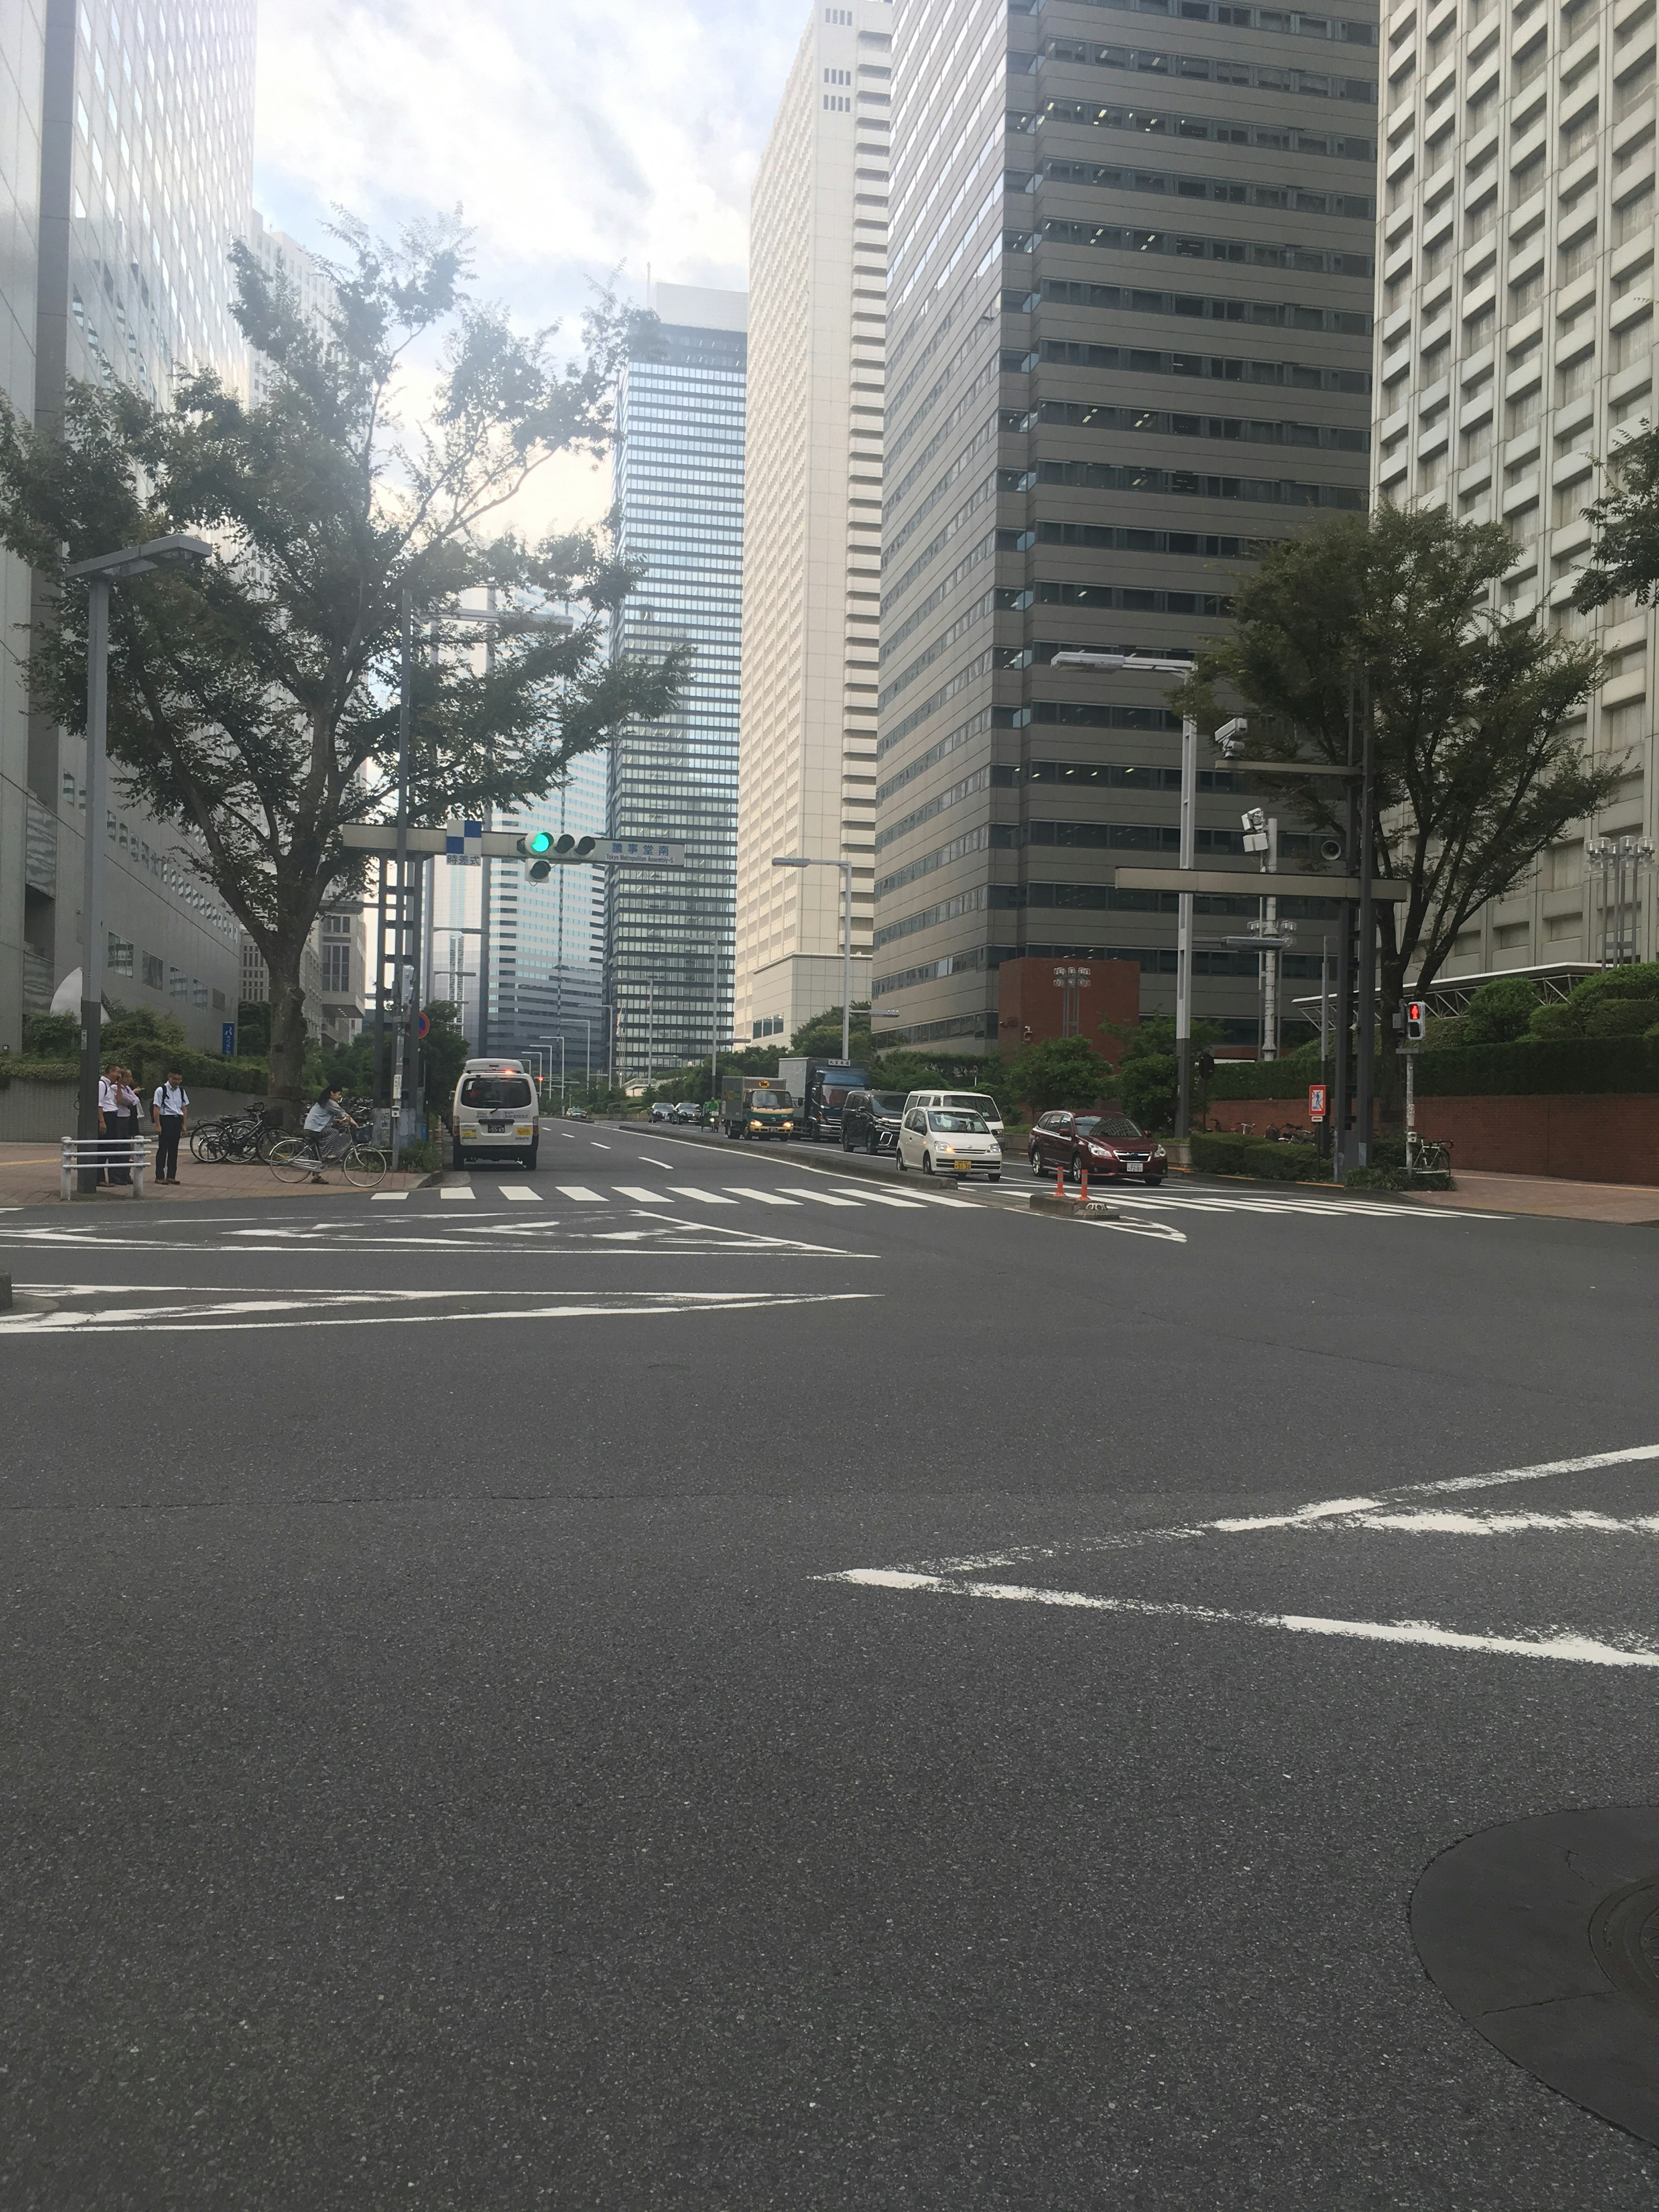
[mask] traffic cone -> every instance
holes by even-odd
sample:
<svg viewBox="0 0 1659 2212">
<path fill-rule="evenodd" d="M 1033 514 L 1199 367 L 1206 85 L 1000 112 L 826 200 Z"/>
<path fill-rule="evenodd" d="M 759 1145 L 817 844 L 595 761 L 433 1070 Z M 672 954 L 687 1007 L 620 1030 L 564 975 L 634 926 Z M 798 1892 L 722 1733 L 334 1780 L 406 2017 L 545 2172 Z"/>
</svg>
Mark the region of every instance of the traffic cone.
<svg viewBox="0 0 1659 2212">
<path fill-rule="evenodd" d="M 1089 1200 L 1088 1176 L 1086 1158 L 1080 1161 L 1080 1175 L 1079 1203 L 1087 1204 Z"/>
<path fill-rule="evenodd" d="M 1056 1181 L 1054 1194 L 1057 1199 L 1063 1200 L 1066 1196 L 1064 1179 L 1064 1169 L 1062 1164 L 1057 1164 L 1056 1171 Z"/>
</svg>

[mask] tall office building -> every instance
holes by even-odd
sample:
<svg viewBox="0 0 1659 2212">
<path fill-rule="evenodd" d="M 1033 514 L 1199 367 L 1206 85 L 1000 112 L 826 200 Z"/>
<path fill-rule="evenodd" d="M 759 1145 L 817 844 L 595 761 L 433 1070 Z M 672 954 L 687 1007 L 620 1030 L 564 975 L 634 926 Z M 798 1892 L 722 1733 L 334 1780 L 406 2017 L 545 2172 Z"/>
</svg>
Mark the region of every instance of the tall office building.
<svg viewBox="0 0 1659 2212">
<path fill-rule="evenodd" d="M 873 990 L 914 1040 L 994 1038 L 997 965 L 1014 955 L 1120 957 L 1139 962 L 1149 1009 L 1173 1002 L 1174 894 L 1117 892 L 1113 868 L 1177 848 L 1178 726 L 1164 701 L 1170 678 L 1054 668 L 1060 648 L 1127 647 L 1182 655 L 1225 620 L 1231 576 L 1314 513 L 1366 505 L 1376 161 L 1376 9 L 1356 0 L 1316 17 L 1218 0 L 1127 0 L 1107 7 L 1053 0 L 1030 17 L 981 0 L 896 0 L 896 15 Z M 1197 1010 L 1242 1043 L 1256 1035 L 1255 957 L 1202 942 L 1238 932 L 1255 898 L 1200 901 Z M 1240 799 L 1218 773 L 1204 777 L 1197 842 L 1203 857 L 1241 854 Z M 1290 972 L 1318 971 L 1316 945 Z"/>
<path fill-rule="evenodd" d="M 556 866 L 542 883 L 530 879 L 521 861 L 491 860 L 489 947 L 487 957 L 489 1050 L 517 1057 L 545 1053 L 544 1068 L 556 1080 L 562 1063 L 573 1085 L 589 1070 L 597 1076 L 607 1064 L 604 975 L 604 870 L 580 865 Z M 607 823 L 609 761 L 603 750 L 577 757 L 564 787 L 499 815 L 495 826 L 526 834 L 543 829 L 558 836 L 603 836 Z M 478 1040 L 476 936 L 447 934 L 440 921 L 433 976 L 434 994 L 459 1000 L 468 1011 L 468 1036 Z M 437 878 L 437 898 L 453 923 L 477 919 L 475 889 L 479 870 L 457 866 Z"/>
<path fill-rule="evenodd" d="M 44 426 L 60 420 L 68 380 L 131 385 L 159 400 L 185 368 L 212 365 L 236 391 L 246 390 L 246 348 L 230 315 L 229 245 L 248 228 L 251 192 L 255 7 L 251 0 L 28 0 L 0 11 L 0 99 L 8 105 L 0 149 L 0 210 L 9 227 L 0 285 L 4 388 Z M 26 708 L 15 673 L 16 620 L 28 604 L 28 581 L 16 563 L 0 555 L 7 623 L 0 687 L 0 1042 L 16 1047 L 23 1012 L 44 1008 L 81 963 L 81 894 L 85 810 L 84 744 Z M 239 993 L 239 933 L 232 918 L 181 860 L 189 841 L 124 797 L 118 769 L 112 775 L 105 885 L 109 995 L 180 1016 L 194 1043 L 216 1046 Z"/>
<path fill-rule="evenodd" d="M 690 849 L 684 871 L 610 870 L 605 909 L 606 998 L 615 1014 L 617 1068 L 633 1080 L 702 1054 L 732 1035 L 747 319 L 745 294 L 663 283 L 650 301 L 661 320 L 647 357 L 629 361 L 621 380 L 612 464 L 620 548 L 646 568 L 645 581 L 625 602 L 614 635 L 620 651 L 646 656 L 687 643 L 696 653 L 679 707 L 659 722 L 630 726 L 610 745 L 609 828 L 613 835 L 682 841 Z"/>
<path fill-rule="evenodd" d="M 842 998 L 842 878 L 836 869 L 775 870 L 775 854 L 853 860 L 854 994 L 868 998 L 872 920 L 889 118 L 892 10 L 887 0 L 855 0 L 852 7 L 813 6 L 762 160 L 752 196 L 737 909 L 736 1031 L 739 1041 L 788 1034 Z"/>
<path fill-rule="evenodd" d="M 258 210 L 252 210 L 247 244 L 270 279 L 283 278 L 293 289 L 300 311 L 320 343 L 327 344 L 333 337 L 331 319 L 337 303 L 334 282 L 319 259 L 289 234 L 266 222 Z M 251 405 L 261 406 L 270 398 L 276 374 L 272 362 L 256 349 L 249 349 L 249 395 Z"/>
<path fill-rule="evenodd" d="M 1659 837 L 1651 679 L 1659 612 L 1615 604 L 1587 623 L 1569 605 L 1591 533 L 1580 512 L 1600 489 L 1594 465 L 1653 412 L 1655 37 L 1645 0 L 1586 0 L 1554 10 L 1528 0 L 1508 10 L 1476 0 L 1462 11 L 1396 9 L 1389 20 L 1375 483 L 1382 499 L 1448 507 L 1461 518 L 1504 520 L 1517 546 L 1517 562 L 1499 588 L 1503 606 L 1576 635 L 1594 633 L 1607 656 L 1608 681 L 1585 712 L 1582 741 L 1590 756 L 1626 763 L 1620 788 L 1596 819 L 1576 826 L 1509 896 L 1491 903 L 1458 939 L 1444 981 L 1501 969 L 1599 964 L 1621 939 L 1625 957 L 1659 955 L 1650 879 L 1633 869 L 1614 878 L 1586 867 L 1585 842 Z"/>
</svg>

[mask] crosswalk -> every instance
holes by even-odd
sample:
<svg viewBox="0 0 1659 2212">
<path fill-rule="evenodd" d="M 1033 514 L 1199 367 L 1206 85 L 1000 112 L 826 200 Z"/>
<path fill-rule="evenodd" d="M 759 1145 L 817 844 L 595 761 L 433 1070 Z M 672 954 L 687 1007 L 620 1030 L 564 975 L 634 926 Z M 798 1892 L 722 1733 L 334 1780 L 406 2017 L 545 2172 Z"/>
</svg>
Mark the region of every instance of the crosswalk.
<svg viewBox="0 0 1659 2212">
<path fill-rule="evenodd" d="M 736 1208 L 746 1203 L 774 1209 L 801 1211 L 815 1207 L 842 1211 L 870 1206 L 923 1213 L 933 1211 L 975 1212 L 974 1201 L 941 1193 L 896 1193 L 851 1185 L 756 1187 L 617 1183 L 600 1188 L 586 1184 L 554 1183 L 544 1189 L 523 1182 L 486 1184 L 472 1182 L 441 1185 L 434 1194 L 441 1205 L 472 1205 L 497 1199 L 512 1205 L 538 1205 L 559 1199 L 577 1208 L 623 1206 L 680 1212 L 688 1208 Z M 376 1204 L 401 1205 L 434 1194 L 404 1190 L 374 1194 Z"/>
</svg>

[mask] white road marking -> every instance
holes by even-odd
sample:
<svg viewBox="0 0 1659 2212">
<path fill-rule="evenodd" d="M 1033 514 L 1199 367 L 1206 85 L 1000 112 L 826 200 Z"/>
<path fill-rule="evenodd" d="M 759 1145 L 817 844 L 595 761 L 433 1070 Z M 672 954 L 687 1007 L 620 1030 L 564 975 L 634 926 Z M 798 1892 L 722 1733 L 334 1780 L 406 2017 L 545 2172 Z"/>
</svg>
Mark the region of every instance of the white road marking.
<svg viewBox="0 0 1659 2212">
<path fill-rule="evenodd" d="M 805 1187 L 780 1187 L 786 1193 L 797 1198 L 831 1207 L 853 1207 L 860 1202 L 856 1200 L 819 1192 Z"/>
<path fill-rule="evenodd" d="M 657 1158 L 655 1156 L 638 1155 L 642 1164 L 652 1164 L 665 1170 L 672 1170 L 677 1164 L 667 1160 Z"/>
<path fill-rule="evenodd" d="M 857 1190 L 855 1202 L 881 1206 L 905 1210 L 926 1210 L 923 1202 L 914 1198 L 902 1197 L 883 1191 Z M 843 1193 L 850 1199 L 852 1195 L 851 1187 L 842 1186 Z"/>
<path fill-rule="evenodd" d="M 589 1140 L 596 1149 L 612 1149 L 610 1146 L 603 1143 L 599 1140 Z"/>
<path fill-rule="evenodd" d="M 671 1203 L 669 1194 L 665 1191 L 638 1186 L 619 1185 L 614 1187 L 620 1195 L 647 1206 L 665 1206 Z"/>
<path fill-rule="evenodd" d="M 373 1202 L 404 1202 L 410 1194 L 406 1189 L 395 1192 L 380 1192 L 374 1194 Z"/>
<path fill-rule="evenodd" d="M 750 1187 L 726 1186 L 726 1189 L 735 1196 L 746 1197 L 762 1204 L 775 1206 L 798 1208 L 798 1202 L 795 1199 L 779 1195 Z"/>
<path fill-rule="evenodd" d="M 672 1188 L 672 1194 L 693 1200 L 699 1202 L 729 1206 L 736 1202 L 732 1198 L 722 1195 L 696 1187 L 678 1186 Z"/>
<path fill-rule="evenodd" d="M 1112 1597 L 1020 1584 L 992 1583 L 899 1571 L 857 1569 L 815 1578 L 900 1590 L 1034 1603 L 1050 1607 L 1141 1616 L 1162 1616 L 1224 1625 L 1242 1625 L 1323 1636 L 1516 1656 L 1560 1660 L 1619 1668 L 1659 1668 L 1659 1650 L 1632 1638 L 1628 1644 L 1614 1644 L 1574 1633 L 1521 1638 L 1463 1632 L 1422 1620 L 1369 1621 L 1206 1607 L 1174 1602 Z"/>
<path fill-rule="evenodd" d="M 441 1200 L 454 1202 L 473 1201 L 476 1198 L 476 1192 L 469 1186 L 442 1186 L 439 1194 Z"/>
<path fill-rule="evenodd" d="M 542 1203 L 541 1194 L 530 1184 L 505 1184 L 498 1186 L 501 1195 L 508 1201 Z"/>
<path fill-rule="evenodd" d="M 593 1204 L 604 1204 L 608 1202 L 601 1194 L 587 1187 L 582 1186 L 556 1186 L 560 1193 L 577 1203 Z"/>
<path fill-rule="evenodd" d="M 938 1195 L 929 1191 L 906 1188 L 902 1198 L 896 1194 L 888 1201 L 919 1206 L 931 1206 L 954 1210 L 974 1210 L 970 1201 Z M 873 1198 L 875 1194 L 857 1184 L 847 1183 L 836 1187 L 844 1195 L 860 1199 Z"/>
<path fill-rule="evenodd" d="M 500 1292 L 380 1291 L 360 1292 L 306 1291 L 276 1298 L 241 1299 L 203 1307 L 122 1308 L 90 1312 L 0 1314 L 0 1335 L 102 1333 L 221 1333 L 239 1328 L 294 1328 L 624 1317 L 670 1313 L 726 1313 L 811 1304 L 865 1301 L 878 1293 L 684 1291 L 568 1294 L 557 1304 L 526 1304 Z M 487 1299 L 496 1302 L 491 1310 L 412 1310 L 414 1304 Z M 344 1308 L 393 1304 L 399 1311 L 361 1313 Z M 271 1318 L 291 1312 L 292 1319 Z"/>
</svg>

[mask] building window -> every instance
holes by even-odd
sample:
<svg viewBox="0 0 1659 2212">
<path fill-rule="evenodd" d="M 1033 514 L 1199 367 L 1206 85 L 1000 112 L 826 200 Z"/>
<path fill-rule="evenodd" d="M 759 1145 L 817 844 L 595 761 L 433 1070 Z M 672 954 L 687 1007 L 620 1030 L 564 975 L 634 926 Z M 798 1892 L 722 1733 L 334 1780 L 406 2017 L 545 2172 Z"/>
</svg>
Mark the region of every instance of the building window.
<svg viewBox="0 0 1659 2212">
<path fill-rule="evenodd" d="M 222 1012 L 227 1011 L 227 1001 L 225 994 L 222 990 L 216 988 L 212 991 L 211 1000 L 214 1010 Z"/>
<path fill-rule="evenodd" d="M 171 998 L 182 1000 L 189 996 L 189 978 L 186 972 L 174 968 L 170 968 L 168 971 L 168 994 Z"/>
<path fill-rule="evenodd" d="M 206 1007 L 209 1002 L 209 987 L 204 981 L 191 978 L 190 990 L 191 1003 L 197 1007 Z"/>
<path fill-rule="evenodd" d="M 322 987 L 325 993 L 332 995 L 349 995 L 350 992 L 350 946 L 349 943 L 329 942 L 322 946 Z"/>
<path fill-rule="evenodd" d="M 146 952 L 142 957 L 142 980 L 145 987 L 158 991 L 163 990 L 165 981 L 164 963 L 159 957 Z"/>
<path fill-rule="evenodd" d="M 134 975 L 135 946 L 131 941 L 122 939 L 112 933 L 107 935 L 106 967 L 111 974 L 129 976 Z"/>
</svg>

